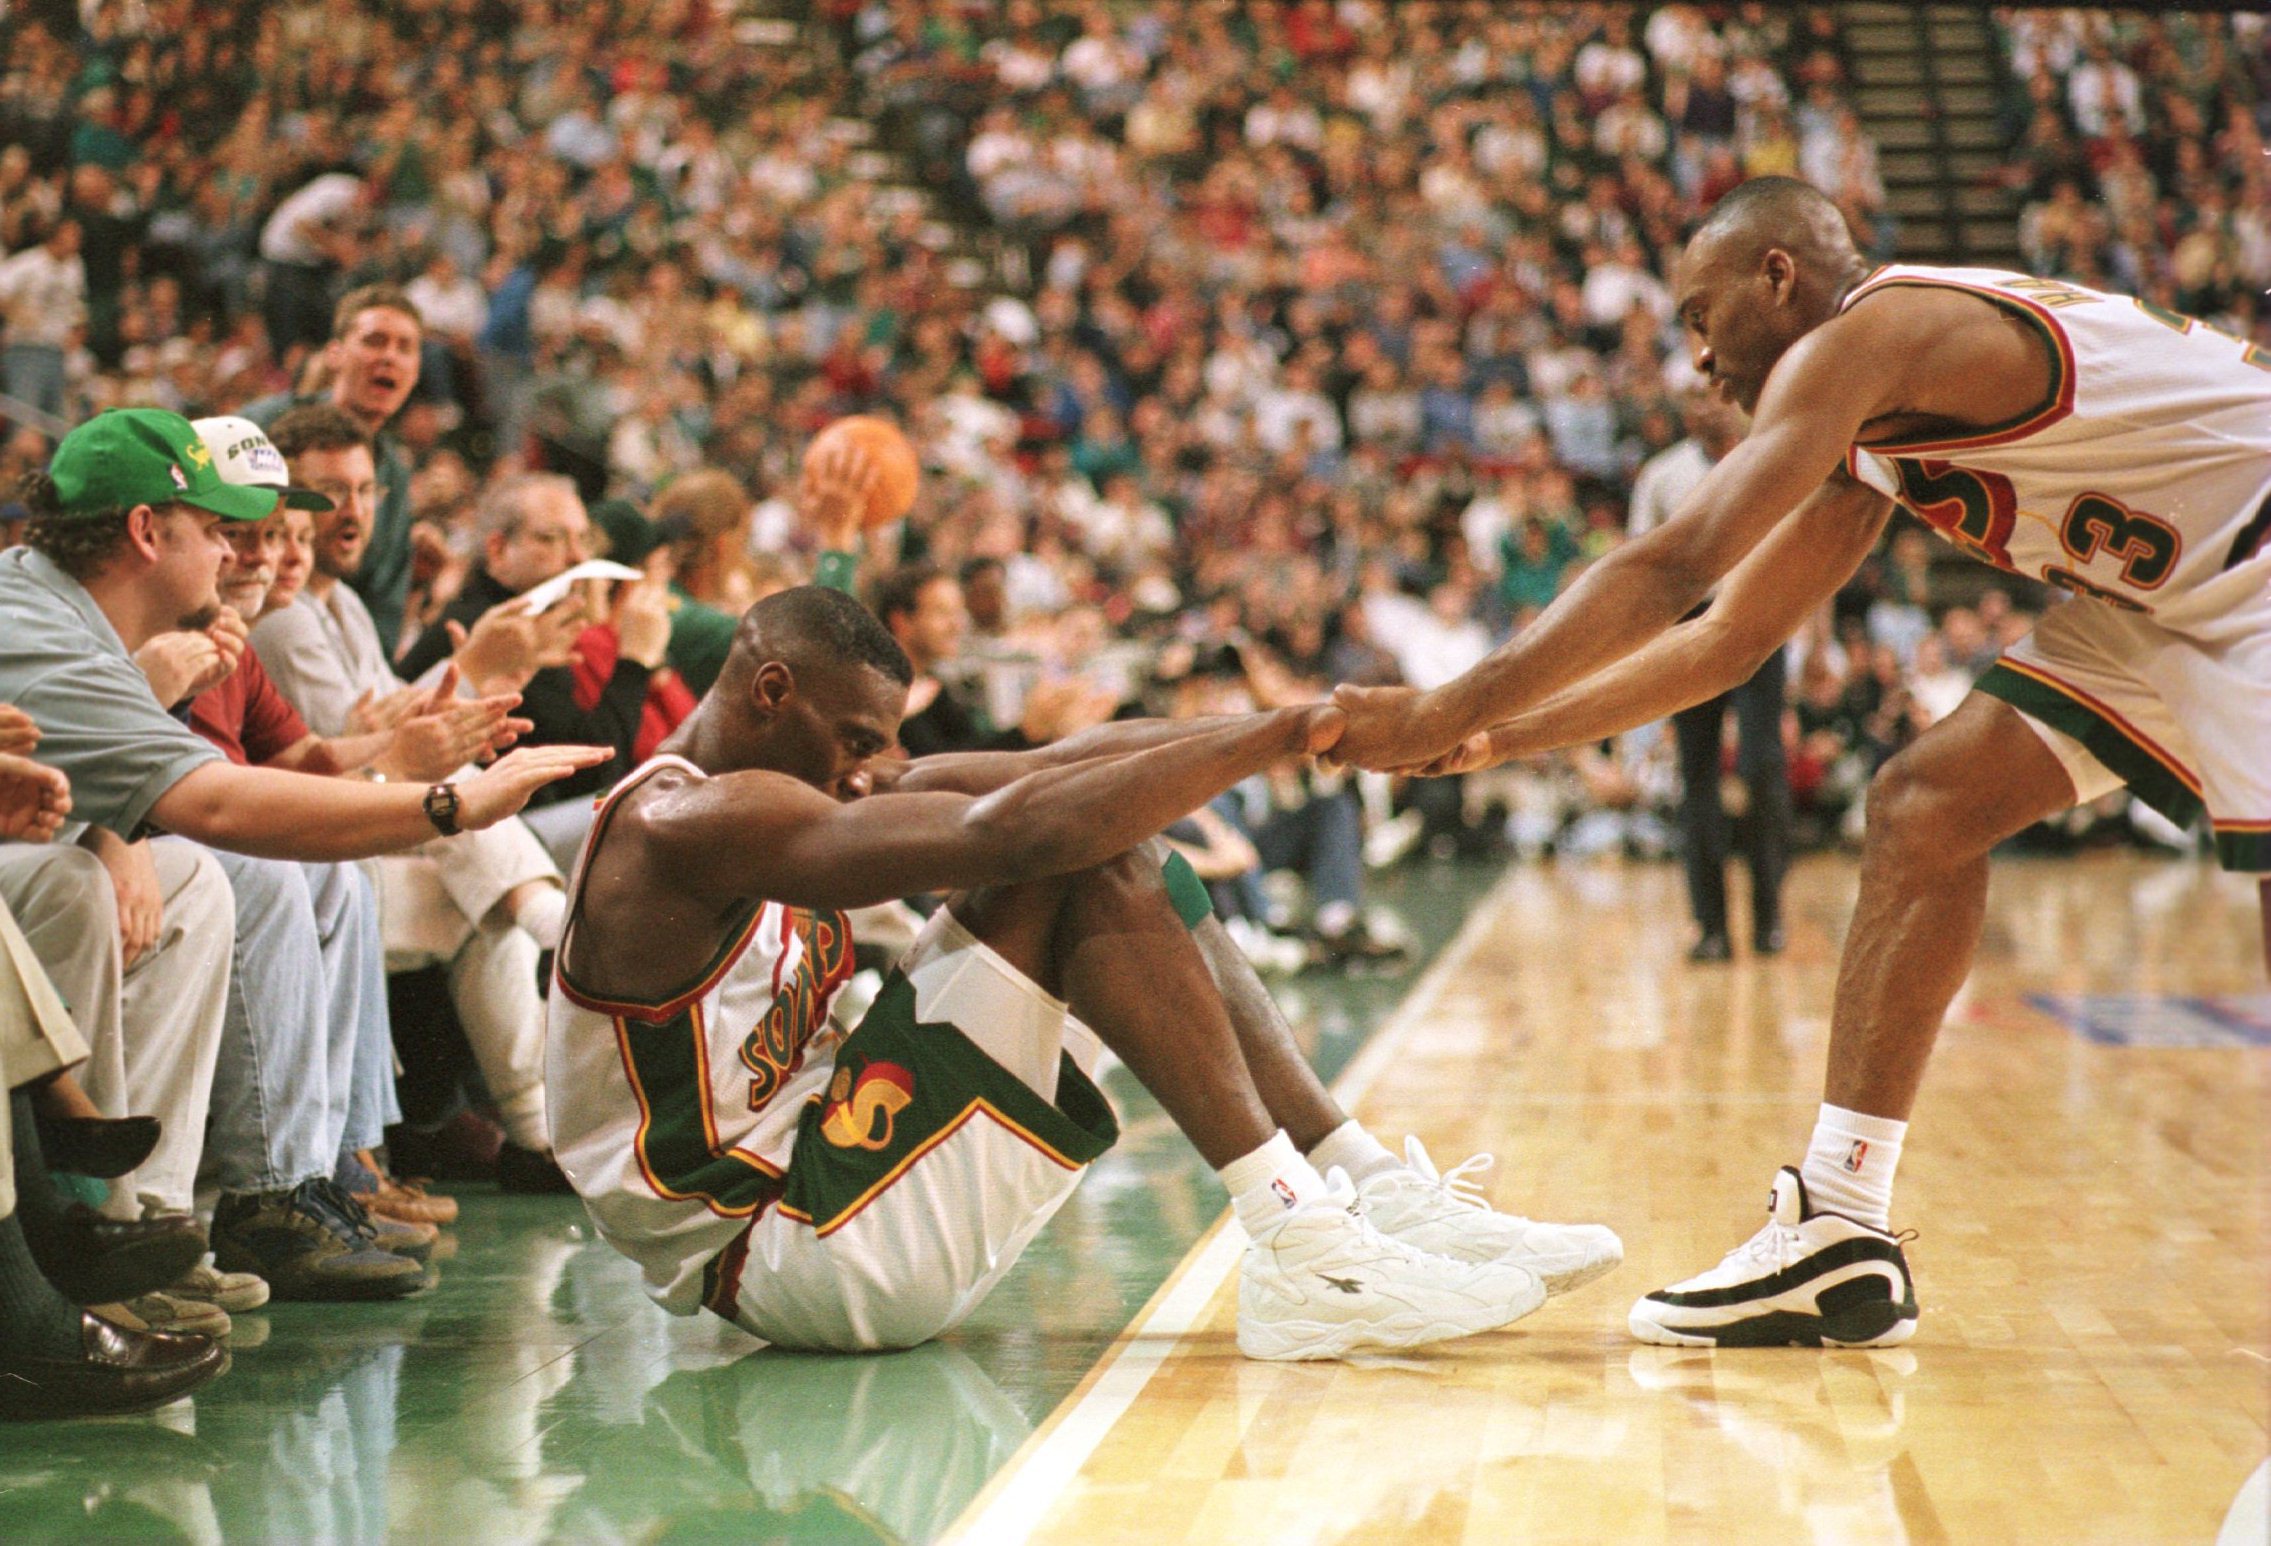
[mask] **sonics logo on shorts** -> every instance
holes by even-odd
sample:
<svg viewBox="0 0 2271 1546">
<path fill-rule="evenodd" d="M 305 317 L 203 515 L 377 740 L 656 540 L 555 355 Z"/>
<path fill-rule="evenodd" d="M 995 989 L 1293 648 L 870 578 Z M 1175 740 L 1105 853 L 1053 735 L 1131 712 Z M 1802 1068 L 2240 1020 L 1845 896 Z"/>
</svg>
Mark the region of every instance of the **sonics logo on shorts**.
<svg viewBox="0 0 2271 1546">
<path fill-rule="evenodd" d="M 821 1134 L 836 1147 L 880 1150 L 891 1142 L 895 1115 L 913 1100 L 913 1077 L 904 1067 L 888 1061 L 867 1063 L 856 1075 L 850 1068 L 839 1068 L 831 1082 L 820 1126 Z"/>
</svg>

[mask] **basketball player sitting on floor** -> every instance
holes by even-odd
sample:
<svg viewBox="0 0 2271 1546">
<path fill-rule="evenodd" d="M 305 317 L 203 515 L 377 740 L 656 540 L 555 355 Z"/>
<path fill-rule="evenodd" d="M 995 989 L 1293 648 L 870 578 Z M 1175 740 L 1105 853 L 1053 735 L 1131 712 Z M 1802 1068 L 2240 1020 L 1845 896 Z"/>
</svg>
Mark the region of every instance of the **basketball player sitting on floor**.
<svg viewBox="0 0 2271 1546">
<path fill-rule="evenodd" d="M 578 868 L 551 1003 L 548 1077 L 556 1152 L 604 1238 L 642 1267 L 651 1297 L 676 1314 L 707 1307 L 773 1344 L 836 1351 L 907 1347 L 947 1331 L 973 1311 L 1118 1133 L 1092 1077 L 1099 1041 L 1119 1055 L 1220 1174 L 1251 1241 L 1242 1264 L 1237 1343 L 1254 1358 L 1316 1358 L 1441 1340 L 1503 1326 L 1617 1263 L 1622 1246 L 1606 1227 L 1533 1224 L 1481 1206 L 1458 1171 L 1440 1178 L 1415 1141 L 1401 1163 L 1335 1106 L 1217 923 L 1188 867 L 1163 866 L 1158 830 L 1275 760 L 1329 747 L 1340 717 L 1324 706 L 1215 720 L 1117 723 L 1042 751 L 887 761 L 912 677 L 907 660 L 874 616 L 842 593 L 807 586 L 773 595 L 746 614 L 723 673 L 692 717 L 603 802 Z M 951 892 L 857 1028 L 845 1034 L 829 1022 L 830 1002 L 853 968 L 843 911 L 922 892 Z"/>
</svg>

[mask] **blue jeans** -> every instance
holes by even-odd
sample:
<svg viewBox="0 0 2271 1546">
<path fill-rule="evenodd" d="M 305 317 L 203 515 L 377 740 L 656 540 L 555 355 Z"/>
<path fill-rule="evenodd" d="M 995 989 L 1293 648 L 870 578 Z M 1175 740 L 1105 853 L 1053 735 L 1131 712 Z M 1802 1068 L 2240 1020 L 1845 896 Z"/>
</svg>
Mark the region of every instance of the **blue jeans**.
<svg viewBox="0 0 2271 1546">
<path fill-rule="evenodd" d="M 342 1150 L 376 1145 L 386 1122 L 395 1118 L 391 1029 L 387 1016 L 383 950 L 374 889 L 357 865 L 305 864 L 218 853 L 236 900 L 236 944 L 213 1093 L 206 1157 L 208 1172 L 225 1192 L 278 1190 L 333 1173 Z"/>
<path fill-rule="evenodd" d="M 1304 876 L 1315 908 L 1337 903 L 1352 909 L 1360 905 L 1362 881 L 1362 811 L 1352 784 L 1329 792 L 1314 794 L 1303 805 L 1290 809 L 1274 809 L 1251 833 L 1265 869 L 1298 869 Z"/>
</svg>

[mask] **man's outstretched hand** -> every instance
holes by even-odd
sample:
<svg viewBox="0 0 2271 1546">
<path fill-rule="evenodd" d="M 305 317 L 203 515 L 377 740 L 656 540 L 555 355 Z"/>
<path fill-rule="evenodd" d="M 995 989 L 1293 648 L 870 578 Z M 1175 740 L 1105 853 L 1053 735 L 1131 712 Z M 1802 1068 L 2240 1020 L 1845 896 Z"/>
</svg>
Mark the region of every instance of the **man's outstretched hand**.
<svg viewBox="0 0 2271 1546">
<path fill-rule="evenodd" d="M 460 796 L 459 826 L 465 830 L 481 830 L 519 812 L 539 788 L 604 761 L 616 755 L 611 747 L 564 744 L 514 750 L 484 771 L 454 782 Z"/>
<path fill-rule="evenodd" d="M 1347 729 L 1331 752 L 1333 762 L 1379 771 L 1396 771 L 1431 763 L 1451 750 L 1458 740 L 1429 724 L 1429 695 L 1409 687 L 1366 688 L 1344 685 L 1334 690 L 1333 702 L 1347 717 Z"/>
</svg>

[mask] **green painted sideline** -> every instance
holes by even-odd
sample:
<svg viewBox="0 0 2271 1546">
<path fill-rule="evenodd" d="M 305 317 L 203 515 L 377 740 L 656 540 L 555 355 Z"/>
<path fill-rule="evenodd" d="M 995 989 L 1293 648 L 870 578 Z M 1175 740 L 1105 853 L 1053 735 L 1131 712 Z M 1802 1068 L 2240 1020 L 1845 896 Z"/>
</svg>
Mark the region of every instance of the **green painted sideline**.
<svg viewBox="0 0 2271 1546">
<path fill-rule="evenodd" d="M 233 1369 L 199 1397 L 146 1419 L 11 1428 L 0 1440 L 0 1540 L 349 1543 L 413 1540 L 921 1542 L 942 1532 L 1103 1353 L 1224 1205 L 1219 1184 L 1132 1078 L 1115 1069 L 1106 1080 L 1125 1134 L 987 1303 L 953 1337 L 909 1353 L 853 1358 L 754 1352 L 743 1334 L 709 1316 L 674 1321 L 643 1300 L 632 1266 L 596 1242 L 572 1199 L 507 1197 L 470 1188 L 438 1288 L 410 1302 L 370 1306 L 281 1305 L 239 1317 Z M 1421 866 L 1372 881 L 1371 900 L 1401 915 L 1421 946 L 1404 972 L 1365 979 L 1311 974 L 1275 986 L 1320 1073 L 1336 1078 L 1497 877 L 1497 866 Z"/>
</svg>

